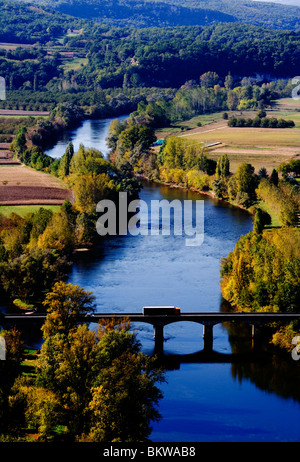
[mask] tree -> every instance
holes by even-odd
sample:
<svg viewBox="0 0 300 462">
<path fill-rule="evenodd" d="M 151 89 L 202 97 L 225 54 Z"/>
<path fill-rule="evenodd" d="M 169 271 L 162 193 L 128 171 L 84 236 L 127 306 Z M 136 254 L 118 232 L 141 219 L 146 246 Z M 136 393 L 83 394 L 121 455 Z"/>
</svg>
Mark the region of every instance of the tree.
<svg viewBox="0 0 300 462">
<path fill-rule="evenodd" d="M 22 161 L 22 157 L 25 152 L 27 147 L 26 144 L 26 137 L 27 129 L 25 126 L 21 126 L 18 130 L 16 136 L 11 144 L 10 149 L 14 151 Z"/>
<path fill-rule="evenodd" d="M 64 178 L 69 175 L 70 171 L 70 164 L 74 154 L 74 148 L 72 142 L 70 142 L 67 146 L 65 152 L 60 161 L 58 169 L 58 176 L 62 178 Z"/>
<path fill-rule="evenodd" d="M 63 422 L 63 418 L 64 410 L 58 397 L 53 391 L 38 387 L 31 387 L 28 391 L 26 402 L 25 417 L 27 425 L 36 429 L 40 435 L 39 440 L 44 440 L 46 441 L 55 434 L 56 427 Z"/>
<path fill-rule="evenodd" d="M 217 199 L 226 199 L 228 195 L 226 185 L 223 179 L 217 178 L 212 182 L 213 191 Z"/>
<path fill-rule="evenodd" d="M 255 214 L 254 219 L 253 231 L 258 234 L 261 234 L 265 226 L 266 225 L 271 223 L 271 219 L 270 215 L 266 212 L 264 212 L 261 208 L 257 207 L 256 210 Z"/>
<path fill-rule="evenodd" d="M 265 167 L 262 167 L 258 172 L 258 176 L 260 179 L 263 178 L 268 178 L 268 176 L 267 171 Z"/>
<path fill-rule="evenodd" d="M 44 301 L 43 304 L 47 311 L 47 314 L 45 322 L 42 328 L 44 339 L 57 333 L 65 333 L 82 323 L 85 315 L 94 312 L 94 306 L 92 293 L 84 290 L 78 286 L 76 286 L 62 282 L 58 282 L 53 286 L 52 291 L 48 292 Z"/>
<path fill-rule="evenodd" d="M 273 185 L 278 186 L 279 179 L 278 175 L 278 171 L 277 173 L 276 169 L 273 169 L 270 177 L 270 183 L 275 184 Z"/>
<path fill-rule="evenodd" d="M 74 246 L 74 232 L 73 223 L 70 223 L 69 218 L 67 214 L 63 208 L 60 211 L 53 215 L 43 233 L 39 236 L 37 244 L 38 247 L 44 249 L 52 249 L 64 254 L 68 254 L 73 250 Z"/>
<path fill-rule="evenodd" d="M 300 234 L 297 228 L 284 228 L 276 230 L 264 231 L 260 234 L 255 232 L 251 232 L 240 238 L 232 252 L 223 260 L 221 273 L 222 279 L 221 287 L 224 298 L 240 309 L 247 309 L 253 311 L 298 311 L 300 293 L 299 280 L 300 275 L 299 256 L 299 246 Z"/>
<path fill-rule="evenodd" d="M 237 193 L 247 193 L 250 200 L 254 200 L 256 196 L 255 194 L 255 190 L 257 186 L 257 179 L 254 175 L 254 168 L 251 164 L 243 163 L 238 165 L 236 172 L 234 176 L 236 181 Z"/>
<path fill-rule="evenodd" d="M 1 281 L 5 290 L 14 298 L 19 298 L 24 301 L 33 302 L 39 301 L 44 290 L 49 290 L 56 281 L 62 279 L 66 274 L 69 267 L 68 263 L 65 257 L 60 255 L 54 250 L 41 249 L 35 247 L 21 255 L 0 264 L 0 269 Z"/>
<path fill-rule="evenodd" d="M 32 227 L 30 237 L 36 244 L 36 242 L 40 234 L 42 234 L 45 230 L 48 224 L 52 218 L 53 217 L 53 213 L 50 209 L 46 209 L 42 207 L 32 216 Z"/>
<path fill-rule="evenodd" d="M 98 379 L 99 385 L 92 388 L 92 399 L 88 405 L 91 412 L 91 428 L 88 437 L 90 441 L 145 442 L 151 431 L 150 422 L 159 420 L 160 416 L 156 406 L 162 397 L 160 390 L 154 384 L 162 379 L 162 373 L 153 368 L 153 360 L 141 354 L 125 353 L 113 360 L 110 366 L 102 370 Z"/>
<path fill-rule="evenodd" d="M 234 82 L 234 80 L 231 74 L 229 73 L 225 78 L 224 85 L 227 90 L 231 90 L 233 86 Z"/>
<path fill-rule="evenodd" d="M 144 125 L 134 125 L 122 131 L 119 138 L 119 142 L 122 144 L 125 149 L 130 151 L 137 145 L 141 145 L 142 149 L 147 149 L 156 141 L 156 137 L 153 129 Z"/>
<path fill-rule="evenodd" d="M 48 389 L 58 397 L 64 413 L 62 422 L 66 425 L 68 434 L 73 440 L 86 441 L 144 441 L 151 432 L 150 424 L 151 420 L 158 420 L 160 416 L 156 407 L 162 395 L 156 384 L 165 380 L 162 371 L 156 367 L 155 360 L 141 353 L 139 344 L 134 333 L 130 332 L 130 323 L 125 319 L 116 321 L 112 319 L 99 324 L 98 330 L 90 331 L 86 325 L 79 325 L 58 333 L 56 329 L 45 340 L 42 346 L 37 371 L 37 386 Z"/>
<path fill-rule="evenodd" d="M 219 75 L 215 72 L 209 71 L 200 76 L 200 80 L 201 86 L 202 86 L 206 88 L 213 87 L 219 83 L 220 79 Z"/>
<path fill-rule="evenodd" d="M 259 110 L 257 113 L 257 117 L 261 119 L 264 118 L 266 118 L 267 114 L 266 111 L 263 110 Z"/>
<path fill-rule="evenodd" d="M 230 171 L 230 165 L 229 160 L 227 154 L 223 154 L 217 161 L 216 172 L 217 177 L 219 177 L 223 178 L 229 175 Z"/>
</svg>

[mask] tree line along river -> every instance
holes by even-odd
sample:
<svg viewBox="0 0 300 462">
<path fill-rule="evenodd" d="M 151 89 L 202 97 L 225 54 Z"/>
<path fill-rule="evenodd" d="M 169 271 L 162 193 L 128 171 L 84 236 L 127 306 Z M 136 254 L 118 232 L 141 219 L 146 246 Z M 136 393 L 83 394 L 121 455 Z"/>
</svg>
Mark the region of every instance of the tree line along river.
<svg viewBox="0 0 300 462">
<path fill-rule="evenodd" d="M 202 329 L 200 325 L 186 322 L 173 324 L 165 327 L 164 358 L 166 366 L 166 383 L 161 385 L 164 397 L 158 406 L 163 418 L 153 425 L 151 440 L 155 442 L 221 442 L 300 441 L 299 422 L 300 416 L 300 396 L 296 372 L 296 363 L 290 357 L 280 356 L 266 346 L 256 346 L 256 359 L 250 359 L 246 354 L 244 360 L 235 363 L 220 359 L 215 362 L 203 362 L 196 353 L 203 349 Z M 77 253 L 68 281 L 93 292 L 98 312 L 141 312 L 144 305 L 172 305 L 180 307 L 183 312 L 219 311 L 227 309 L 220 292 L 220 259 L 228 255 L 241 235 L 245 234 L 252 230 L 252 219 L 246 212 L 197 193 L 144 182 L 140 198 L 150 206 L 152 200 L 204 200 L 204 240 L 202 245 L 197 247 L 186 246 L 184 236 L 141 235 L 111 236 L 91 251 Z M 106 156 L 108 152 L 105 140 L 111 119 L 84 121 L 80 127 L 69 132 L 50 149 L 46 153 L 54 157 L 61 157 L 69 141 L 73 141 L 75 152 L 81 142 L 85 147 L 96 147 Z M 253 346 L 249 337 L 245 336 L 238 340 L 229 336 L 228 328 L 218 324 L 214 329 L 214 351 L 226 355 L 235 352 L 250 352 Z M 153 328 L 146 324 L 134 324 L 143 352 L 152 354 L 154 349 Z M 159 216 L 154 216 L 151 225 L 159 227 Z"/>
</svg>

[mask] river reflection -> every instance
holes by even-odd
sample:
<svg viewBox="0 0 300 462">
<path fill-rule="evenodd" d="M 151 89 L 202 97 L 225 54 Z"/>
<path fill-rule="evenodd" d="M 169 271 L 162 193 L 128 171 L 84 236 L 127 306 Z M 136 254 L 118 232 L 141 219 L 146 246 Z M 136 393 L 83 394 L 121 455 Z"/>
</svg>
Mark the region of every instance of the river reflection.
<svg viewBox="0 0 300 462">
<path fill-rule="evenodd" d="M 92 147 L 99 150 L 105 157 L 109 152 L 106 142 L 106 138 L 112 119 L 89 119 L 82 122 L 82 124 L 76 129 L 64 131 L 64 133 L 53 147 L 45 150 L 46 154 L 54 158 L 58 158 L 63 155 L 69 142 L 72 142 L 76 153 L 81 143 L 86 147 Z M 121 120 L 129 117 L 125 115 L 117 118 Z"/>
</svg>

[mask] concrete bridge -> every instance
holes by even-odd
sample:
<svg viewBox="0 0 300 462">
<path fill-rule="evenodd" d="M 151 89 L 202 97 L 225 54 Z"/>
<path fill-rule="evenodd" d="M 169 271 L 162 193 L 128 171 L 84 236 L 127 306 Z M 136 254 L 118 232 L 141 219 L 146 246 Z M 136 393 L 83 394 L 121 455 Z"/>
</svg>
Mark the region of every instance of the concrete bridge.
<svg viewBox="0 0 300 462">
<path fill-rule="evenodd" d="M 300 313 L 276 313 L 262 312 L 256 313 L 238 312 L 228 313 L 216 312 L 186 313 L 183 312 L 179 314 L 155 315 L 148 315 L 137 313 L 95 313 L 82 317 L 82 322 L 93 323 L 97 323 L 102 319 L 122 319 L 126 318 L 133 322 L 138 322 L 151 324 L 154 328 L 155 346 L 161 350 L 164 339 L 164 327 L 170 324 L 180 322 L 194 322 L 203 325 L 203 330 L 204 350 L 211 350 L 213 345 L 213 327 L 218 324 L 226 322 L 243 322 L 252 326 L 251 335 L 255 338 L 261 326 L 276 322 L 284 324 L 296 319 L 300 319 Z M 47 315 L 40 312 L 40 314 L 33 313 L 28 315 L 20 314 L 3 314 L 0 319 L 0 324 L 7 325 L 12 325 L 37 326 L 42 325 Z"/>
</svg>

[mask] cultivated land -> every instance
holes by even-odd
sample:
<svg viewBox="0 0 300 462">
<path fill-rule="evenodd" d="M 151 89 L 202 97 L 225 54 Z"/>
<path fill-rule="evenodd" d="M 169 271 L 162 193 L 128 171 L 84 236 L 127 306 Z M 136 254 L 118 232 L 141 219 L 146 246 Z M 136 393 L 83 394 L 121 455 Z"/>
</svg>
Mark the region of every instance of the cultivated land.
<svg viewBox="0 0 300 462">
<path fill-rule="evenodd" d="M 55 213 L 59 210 L 61 206 L 59 205 L 48 205 L 42 204 L 40 205 L 22 205 L 18 206 L 14 205 L 6 206 L 0 206 L 0 214 L 4 215 L 4 216 L 8 217 L 13 213 L 14 213 L 22 217 L 29 213 L 35 213 L 42 207 L 45 209 L 49 209 L 53 211 L 53 213 Z"/>
<path fill-rule="evenodd" d="M 231 170 L 234 174 L 238 165 L 243 162 L 251 163 L 255 168 L 256 173 L 261 167 L 265 167 L 269 173 L 281 163 L 300 157 L 300 102 L 288 98 L 275 101 L 272 110 L 267 111 L 267 117 L 271 117 L 282 118 L 288 120 L 293 120 L 295 124 L 295 128 L 289 129 L 247 128 L 228 127 L 227 121 L 222 119 L 222 113 L 218 113 L 204 116 L 199 116 L 187 121 L 181 123 L 179 128 L 176 124 L 170 130 L 166 129 L 157 132 L 157 138 L 164 138 L 167 136 L 178 136 L 208 145 L 215 144 L 214 146 L 208 147 L 208 157 L 217 160 L 222 154 L 226 153 L 229 157 Z M 252 111 L 243 111 L 243 113 L 235 111 L 229 113 L 229 117 L 233 115 L 237 117 L 254 118 L 256 113 Z M 196 127 L 199 122 L 203 125 L 200 127 Z M 182 131 L 182 127 L 187 129 Z"/>
<path fill-rule="evenodd" d="M 65 188 L 64 184 L 58 179 L 49 174 L 37 171 L 21 164 L 19 165 L 0 165 L 0 206 L 49 205 L 60 205 L 66 200 L 72 200 L 72 194 L 69 190 Z M 0 207 L 0 213 L 3 212 Z"/>
<path fill-rule="evenodd" d="M 49 112 L 45 111 L 34 111 L 18 110 L 0 109 L 0 116 L 4 116 L 15 117 L 15 116 L 20 117 L 27 116 L 25 117 L 32 116 L 48 116 L 49 114 Z"/>
</svg>

